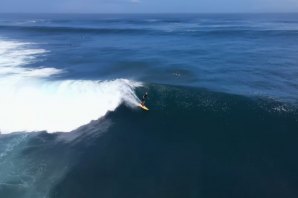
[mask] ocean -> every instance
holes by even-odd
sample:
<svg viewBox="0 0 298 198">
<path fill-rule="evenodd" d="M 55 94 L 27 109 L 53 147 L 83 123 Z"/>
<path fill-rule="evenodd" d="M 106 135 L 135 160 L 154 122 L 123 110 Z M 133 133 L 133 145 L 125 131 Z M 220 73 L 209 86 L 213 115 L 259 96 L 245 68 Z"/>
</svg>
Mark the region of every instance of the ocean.
<svg viewBox="0 0 298 198">
<path fill-rule="evenodd" d="M 90 197 L 113 198 L 222 198 L 298 198 L 298 93 L 298 14 L 0 14 L 0 198 L 81 198 Z M 149 93 L 145 104 L 151 110 L 145 111 L 137 107 L 145 92 Z"/>
</svg>

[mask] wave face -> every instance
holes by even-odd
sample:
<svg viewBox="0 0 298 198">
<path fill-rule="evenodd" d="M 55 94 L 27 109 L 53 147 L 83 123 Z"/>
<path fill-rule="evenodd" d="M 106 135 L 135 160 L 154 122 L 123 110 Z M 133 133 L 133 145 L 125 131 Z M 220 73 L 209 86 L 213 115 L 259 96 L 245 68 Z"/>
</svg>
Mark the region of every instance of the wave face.
<svg viewBox="0 0 298 198">
<path fill-rule="evenodd" d="M 0 129 L 2 133 L 6 133 L 18 131 L 37 131 L 46 130 L 49 132 L 55 132 L 59 131 L 64 132 L 70 131 L 80 126 L 105 115 L 109 111 L 115 110 L 123 101 L 129 105 L 134 106 L 139 102 L 133 91 L 135 87 L 140 86 L 140 84 L 135 82 L 123 79 L 108 81 L 72 80 L 68 80 L 52 81 L 47 78 L 63 73 L 65 71 L 48 67 L 32 68 L 25 68 L 24 66 L 35 61 L 36 58 L 45 54 L 47 50 L 30 48 L 31 43 L 23 43 L 12 41 L 0 41 L 0 54 L 1 58 L 0 63 L 0 107 L 1 111 L 0 120 Z"/>
<path fill-rule="evenodd" d="M 61 133 L 49 134 L 44 132 L 32 133 L 9 134 L 0 136 L 0 194 L 6 197 L 16 198 L 61 197 L 104 197 L 108 198 L 121 197 L 142 197 L 146 198 L 183 197 L 240 197 L 244 194 L 248 197 L 263 197 L 278 198 L 287 195 L 297 196 L 296 181 L 292 174 L 297 172 L 298 160 L 294 157 L 298 148 L 296 143 L 298 126 L 298 111 L 295 107 L 271 100 L 257 99 L 190 88 L 155 85 L 135 89 L 138 95 L 147 90 L 151 94 L 147 104 L 151 108 L 149 112 L 137 111 L 122 105 L 102 118 L 79 128 L 69 133 Z M 284 188 L 283 183 L 287 183 L 288 188 Z"/>
</svg>

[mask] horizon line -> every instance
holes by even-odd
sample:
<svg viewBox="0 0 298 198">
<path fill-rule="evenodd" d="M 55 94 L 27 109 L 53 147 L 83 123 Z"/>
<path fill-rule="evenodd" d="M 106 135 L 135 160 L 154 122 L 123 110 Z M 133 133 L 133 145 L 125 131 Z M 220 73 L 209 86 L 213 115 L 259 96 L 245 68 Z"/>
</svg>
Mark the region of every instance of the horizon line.
<svg viewBox="0 0 298 198">
<path fill-rule="evenodd" d="M 88 13 L 86 12 L 0 12 L 0 14 L 74 14 L 91 15 L 110 14 L 129 15 L 142 15 L 142 14 L 146 15 L 148 14 L 152 15 L 157 14 L 155 15 L 162 14 L 183 14 L 187 15 L 194 14 L 298 14 L 298 10 L 297 12 L 148 12 L 138 13 L 124 12 L 120 13 L 114 12 L 108 12 L 104 13 L 104 12 L 99 13 L 93 12 Z"/>
</svg>

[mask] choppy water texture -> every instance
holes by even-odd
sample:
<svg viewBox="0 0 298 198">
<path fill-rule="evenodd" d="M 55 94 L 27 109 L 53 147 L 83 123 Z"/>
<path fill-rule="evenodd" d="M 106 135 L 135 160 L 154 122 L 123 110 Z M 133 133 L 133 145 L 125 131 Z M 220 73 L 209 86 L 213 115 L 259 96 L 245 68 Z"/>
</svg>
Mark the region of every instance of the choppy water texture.
<svg viewBox="0 0 298 198">
<path fill-rule="evenodd" d="M 192 198 L 243 197 L 298 198 L 298 161 L 295 156 L 297 151 L 298 129 L 297 91 L 298 87 L 298 14 L 216 15 L 26 15 L 1 14 L 0 19 L 0 112 L 0 197 L 14 198 L 67 197 L 101 197 L 106 198 L 131 197 L 188 197 Z M 136 107 L 145 91 L 150 94 L 146 104 L 151 111 L 144 112 Z"/>
</svg>

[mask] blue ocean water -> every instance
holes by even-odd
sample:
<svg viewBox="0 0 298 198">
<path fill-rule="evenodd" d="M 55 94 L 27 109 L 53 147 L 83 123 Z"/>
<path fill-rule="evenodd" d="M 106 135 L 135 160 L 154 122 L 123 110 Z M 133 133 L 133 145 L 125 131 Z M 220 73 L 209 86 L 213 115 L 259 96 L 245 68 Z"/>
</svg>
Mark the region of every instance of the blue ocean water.
<svg viewBox="0 0 298 198">
<path fill-rule="evenodd" d="M 281 14 L 277 15 L 269 14 L 257 15 L 44 15 L 38 16 L 32 15 L 5 15 L 1 17 L 1 36 L 8 39 L 32 43 L 50 52 L 37 65 L 49 65 L 67 70 L 67 74 L 61 78 L 94 79 L 112 79 L 122 77 L 147 82 L 192 86 L 238 94 L 264 96 L 293 101 L 297 100 L 297 43 L 298 22 L 296 14 Z"/>
<path fill-rule="evenodd" d="M 114 15 L 62 14 L 0 14 L 0 112 L 0 131 L 0 197 L 204 197 L 297 197 L 298 161 L 295 157 L 297 149 L 298 129 L 297 105 L 298 97 L 298 14 L 172 14 Z M 145 113 L 136 107 L 146 90 L 150 94 L 146 104 L 151 111 Z"/>
</svg>

